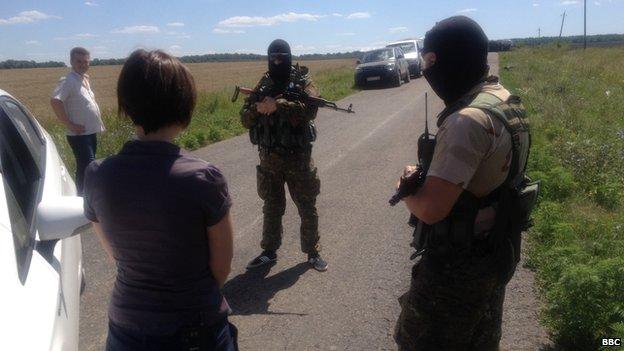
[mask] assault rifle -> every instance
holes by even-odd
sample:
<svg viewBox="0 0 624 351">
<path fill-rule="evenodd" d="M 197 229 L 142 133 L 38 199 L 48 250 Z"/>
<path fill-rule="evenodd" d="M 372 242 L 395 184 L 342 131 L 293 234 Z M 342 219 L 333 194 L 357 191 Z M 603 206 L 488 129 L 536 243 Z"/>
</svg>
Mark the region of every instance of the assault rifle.
<svg viewBox="0 0 624 351">
<path fill-rule="evenodd" d="M 414 195 L 420 187 L 424 184 L 430 163 L 432 159 L 435 146 L 435 135 L 430 134 L 428 128 L 428 96 L 425 92 L 425 132 L 418 138 L 418 164 L 416 170 L 400 178 L 400 183 L 395 193 L 389 201 L 390 206 L 394 206 L 404 198 L 411 195 Z M 410 222 L 414 221 L 411 217 Z"/>
<path fill-rule="evenodd" d="M 304 92 L 296 91 L 292 89 L 287 89 L 284 93 L 277 96 L 274 98 L 284 98 L 290 101 L 300 101 L 313 106 L 334 109 L 332 110 L 348 113 L 355 113 L 352 108 L 352 103 L 346 108 L 338 107 L 336 103 L 319 97 L 310 96 Z M 250 88 L 236 86 L 231 101 L 234 102 L 238 99 L 239 94 L 242 94 L 250 96 L 254 102 L 261 102 L 265 97 L 270 95 L 260 91 L 256 91 Z"/>
</svg>

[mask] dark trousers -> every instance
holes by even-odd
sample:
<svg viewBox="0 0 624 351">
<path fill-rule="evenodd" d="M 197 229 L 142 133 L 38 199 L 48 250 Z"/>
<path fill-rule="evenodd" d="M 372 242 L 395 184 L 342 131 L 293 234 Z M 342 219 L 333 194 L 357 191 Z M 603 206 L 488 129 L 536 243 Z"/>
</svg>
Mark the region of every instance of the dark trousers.
<svg viewBox="0 0 624 351">
<path fill-rule="evenodd" d="M 90 135 L 67 136 L 68 142 L 74 154 L 76 162 L 76 174 L 75 176 L 78 195 L 82 195 L 83 191 L 84 173 L 86 168 L 95 158 L 97 147 L 97 134 L 88 134 Z"/>
<path fill-rule="evenodd" d="M 235 326 L 228 322 L 227 318 L 224 319 L 215 324 L 208 326 L 199 325 L 181 329 L 173 335 L 150 335 L 120 327 L 109 321 L 109 329 L 105 351 L 238 351 L 237 338 L 237 330 Z"/>
</svg>

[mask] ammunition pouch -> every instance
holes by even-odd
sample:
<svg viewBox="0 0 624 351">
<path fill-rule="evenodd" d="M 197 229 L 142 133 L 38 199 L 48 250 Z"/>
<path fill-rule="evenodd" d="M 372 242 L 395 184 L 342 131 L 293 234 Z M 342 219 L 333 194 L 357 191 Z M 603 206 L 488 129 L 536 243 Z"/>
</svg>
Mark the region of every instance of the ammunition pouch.
<svg viewBox="0 0 624 351">
<path fill-rule="evenodd" d="M 479 208 L 479 201 L 475 196 L 468 192 L 464 191 L 447 217 L 441 221 L 432 225 L 428 225 L 420 221 L 413 223 L 413 219 L 409 222 L 415 225 L 414 238 L 412 245 L 416 248 L 417 252 L 426 250 L 428 254 L 453 260 L 462 258 L 471 253 L 472 246 L 474 239 L 474 224 Z"/>
</svg>

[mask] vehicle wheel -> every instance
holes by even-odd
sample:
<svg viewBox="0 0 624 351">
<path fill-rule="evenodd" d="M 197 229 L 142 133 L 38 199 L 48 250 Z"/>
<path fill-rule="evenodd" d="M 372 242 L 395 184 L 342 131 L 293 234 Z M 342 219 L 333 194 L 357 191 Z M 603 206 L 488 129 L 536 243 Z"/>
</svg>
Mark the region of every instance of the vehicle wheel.
<svg viewBox="0 0 624 351">
<path fill-rule="evenodd" d="M 393 86 L 396 87 L 400 87 L 401 85 L 401 74 L 399 70 L 397 70 L 397 73 L 395 78 L 394 79 Z"/>
</svg>

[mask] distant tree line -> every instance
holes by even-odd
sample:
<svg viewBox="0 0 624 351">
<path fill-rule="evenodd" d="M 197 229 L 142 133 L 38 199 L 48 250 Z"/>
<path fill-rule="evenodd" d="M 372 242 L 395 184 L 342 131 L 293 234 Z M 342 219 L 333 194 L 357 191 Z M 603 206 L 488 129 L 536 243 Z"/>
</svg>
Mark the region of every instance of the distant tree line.
<svg viewBox="0 0 624 351">
<path fill-rule="evenodd" d="M 188 63 L 219 62 L 230 62 L 253 61 L 263 61 L 267 59 L 267 55 L 233 53 L 218 53 L 216 54 L 194 55 L 189 55 L 178 57 L 181 62 Z M 359 51 L 352 51 L 354 52 L 339 53 L 313 54 L 295 55 L 292 59 L 299 60 L 312 60 L 335 59 L 356 58 L 363 54 Z M 120 65 L 124 63 L 126 59 L 96 59 L 91 60 L 91 66 L 106 65 Z"/>
<path fill-rule="evenodd" d="M 303 60 L 314 60 L 335 59 L 349 59 L 354 58 L 352 59 L 360 58 L 364 52 L 358 51 L 353 51 L 351 52 L 338 53 L 316 54 L 307 54 L 295 56 L 296 59 Z"/>
<path fill-rule="evenodd" d="M 529 38 L 524 38 L 512 39 L 514 46 L 531 46 L 547 44 L 551 43 L 555 43 L 559 41 L 563 43 L 579 44 L 583 43 L 584 39 L 582 35 L 576 36 L 569 36 L 560 38 L 556 36 L 551 37 Z M 593 35 L 587 36 L 587 43 L 611 43 L 624 42 L 624 34 L 603 34 L 599 35 Z"/>
<path fill-rule="evenodd" d="M 126 59 L 100 59 L 96 58 L 92 60 L 91 59 L 90 65 L 93 66 L 112 65 L 123 65 Z"/>
<path fill-rule="evenodd" d="M 66 67 L 65 63 L 56 61 L 39 62 L 24 60 L 8 60 L 0 62 L 0 69 L 10 69 L 31 68 L 54 67 Z"/>
<path fill-rule="evenodd" d="M 568 36 L 559 39 L 559 37 L 519 38 L 508 40 L 494 40 L 490 41 L 489 46 L 490 51 L 505 51 L 509 50 L 513 47 L 542 45 L 560 41 L 564 43 L 579 44 L 583 44 L 583 36 Z M 219 53 L 217 54 L 195 55 L 190 55 L 178 57 L 183 63 L 220 62 L 261 61 L 267 59 L 266 55 L 231 53 Z M 7 60 L 0 62 L 0 69 L 30 68 L 53 67 L 66 67 L 65 63 L 56 61 L 39 62 L 22 60 Z M 317 54 L 305 54 L 292 57 L 296 60 L 354 59 L 362 57 L 363 52 L 359 51 L 351 51 L 353 52 Z M 599 35 L 592 35 L 587 37 L 587 42 L 591 44 L 602 43 L 624 43 L 624 34 L 603 34 Z M 96 58 L 91 61 L 91 66 L 110 65 L 121 65 L 125 62 L 125 58 L 109 59 L 102 59 Z"/>
</svg>

